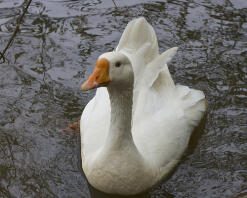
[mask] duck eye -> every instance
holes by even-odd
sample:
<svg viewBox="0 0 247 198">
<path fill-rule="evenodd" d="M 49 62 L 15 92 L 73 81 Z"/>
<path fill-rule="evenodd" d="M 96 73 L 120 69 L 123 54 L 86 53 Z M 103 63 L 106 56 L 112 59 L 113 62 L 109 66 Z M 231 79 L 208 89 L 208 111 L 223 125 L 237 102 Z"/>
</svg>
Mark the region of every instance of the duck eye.
<svg viewBox="0 0 247 198">
<path fill-rule="evenodd" d="M 121 66 L 121 62 L 116 62 L 115 65 L 115 67 L 120 67 Z"/>
</svg>

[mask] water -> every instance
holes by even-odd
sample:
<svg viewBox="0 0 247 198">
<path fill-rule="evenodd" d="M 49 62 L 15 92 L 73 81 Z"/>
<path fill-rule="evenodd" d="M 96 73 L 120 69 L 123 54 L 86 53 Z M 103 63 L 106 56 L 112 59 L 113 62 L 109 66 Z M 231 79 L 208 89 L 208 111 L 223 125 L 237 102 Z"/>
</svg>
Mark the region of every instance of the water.
<svg viewBox="0 0 247 198">
<path fill-rule="evenodd" d="M 122 32 L 129 21 L 138 16 L 144 16 L 153 26 L 157 33 L 161 52 L 171 47 L 178 46 L 180 51 L 169 66 L 172 75 L 176 83 L 184 84 L 204 91 L 209 102 L 208 112 L 203 122 L 192 139 L 191 144 L 185 156 L 170 178 L 140 197 L 162 198 L 171 197 L 205 198 L 234 197 L 238 195 L 247 193 L 247 84 L 247 0 L 219 0 L 215 1 L 203 0 L 156 1 L 150 0 L 140 1 L 136 0 L 116 1 L 118 10 L 111 1 L 89 0 L 33 0 L 25 19 L 21 26 L 21 33 L 17 35 L 13 44 L 8 50 L 6 56 L 7 62 L 0 65 L 0 197 L 64 197 L 86 198 L 104 196 L 93 189 L 89 188 L 81 168 L 79 135 L 60 131 L 68 125 L 79 120 L 81 112 L 95 92 L 81 92 L 79 87 L 93 69 L 93 65 L 100 54 L 115 49 Z M 0 42 L 3 49 L 15 27 L 17 17 L 20 12 L 23 0 L 0 0 Z"/>
</svg>

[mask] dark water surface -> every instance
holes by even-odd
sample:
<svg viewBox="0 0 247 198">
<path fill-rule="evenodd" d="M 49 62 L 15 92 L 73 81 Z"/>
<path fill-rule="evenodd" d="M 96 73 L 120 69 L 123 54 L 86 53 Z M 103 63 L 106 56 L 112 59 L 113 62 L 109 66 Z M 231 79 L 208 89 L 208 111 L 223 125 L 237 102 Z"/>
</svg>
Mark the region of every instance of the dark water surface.
<svg viewBox="0 0 247 198">
<path fill-rule="evenodd" d="M 8 61 L 0 66 L 0 197 L 6 198 L 33 197 L 60 197 L 64 198 L 95 197 L 101 198 L 102 195 L 90 195 L 87 183 L 81 169 L 79 134 L 73 135 L 61 132 L 62 128 L 80 119 L 80 114 L 94 92 L 83 92 L 78 88 L 92 70 L 97 57 L 104 52 L 113 50 L 117 44 L 122 32 L 129 21 L 138 16 L 144 16 L 153 26 L 157 33 L 161 52 L 171 47 L 178 46 L 179 52 L 170 65 L 170 70 L 176 83 L 184 84 L 204 91 L 209 102 L 209 108 L 202 127 L 198 131 L 200 138 L 192 141 L 193 147 L 187 153 L 171 177 L 166 181 L 143 196 L 154 198 L 174 197 L 201 198 L 218 198 L 233 197 L 247 192 L 247 4 L 247 0 L 204 0 L 154 1 L 150 0 L 140 1 L 134 0 L 116 1 L 119 7 L 117 10 L 111 0 L 102 1 L 98 0 L 33 0 L 28 12 L 21 27 L 21 32 L 16 38 L 12 46 L 8 51 L 6 57 Z M 21 11 L 22 0 L 0 0 L 0 48 L 3 49 L 15 27 L 17 17 Z"/>
</svg>

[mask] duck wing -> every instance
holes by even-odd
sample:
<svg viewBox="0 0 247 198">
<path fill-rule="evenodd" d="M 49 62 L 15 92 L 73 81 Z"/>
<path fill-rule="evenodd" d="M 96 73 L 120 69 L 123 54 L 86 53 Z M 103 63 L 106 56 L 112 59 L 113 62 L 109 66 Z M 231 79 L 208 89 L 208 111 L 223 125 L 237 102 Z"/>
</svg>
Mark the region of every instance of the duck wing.
<svg viewBox="0 0 247 198">
<path fill-rule="evenodd" d="M 96 89 L 96 93 L 92 100 L 88 103 L 84 109 L 82 114 L 80 123 L 81 139 L 81 144 L 82 148 L 81 148 L 83 160 L 89 156 L 93 153 L 97 151 L 100 147 L 104 145 L 109 130 L 110 124 L 110 114 L 111 110 L 109 97 L 108 93 L 107 88 L 103 87 Z"/>
<path fill-rule="evenodd" d="M 158 56 L 151 62 L 147 66 L 144 71 L 142 81 L 139 85 L 139 91 L 134 111 L 132 135 L 135 143 L 138 149 L 147 160 L 154 163 L 154 165 L 160 169 L 162 177 L 172 169 L 176 165 L 187 147 L 191 134 L 195 126 L 198 125 L 206 109 L 206 101 L 205 96 L 202 91 L 192 89 L 186 86 L 179 85 L 175 85 L 169 72 L 167 64 L 172 58 L 176 54 L 177 48 L 172 48 Z"/>
</svg>

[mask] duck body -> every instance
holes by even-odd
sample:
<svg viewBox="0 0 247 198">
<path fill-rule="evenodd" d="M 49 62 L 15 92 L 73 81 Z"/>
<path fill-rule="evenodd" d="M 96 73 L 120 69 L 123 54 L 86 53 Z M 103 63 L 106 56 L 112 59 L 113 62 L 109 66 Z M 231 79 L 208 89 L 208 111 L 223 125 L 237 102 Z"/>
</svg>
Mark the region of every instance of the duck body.
<svg viewBox="0 0 247 198">
<path fill-rule="evenodd" d="M 158 53 L 158 46 L 156 36 L 152 27 L 148 24 L 144 18 L 139 18 L 130 22 L 126 28 L 115 51 L 101 55 L 96 63 L 95 75 L 99 75 L 98 68 L 103 68 L 103 65 L 107 65 L 104 76 L 92 77 L 83 85 L 83 89 L 87 90 L 98 86 L 97 79 L 106 79 L 102 85 L 107 81 L 107 86 L 98 88 L 94 97 L 86 106 L 82 114 L 80 123 L 81 137 L 81 146 L 82 166 L 85 174 L 90 184 L 96 188 L 107 193 L 127 195 L 137 194 L 149 189 L 167 176 L 170 171 L 176 166 L 187 147 L 193 128 L 198 125 L 206 109 L 206 100 L 203 92 L 180 85 L 175 85 L 169 72 L 167 64 L 176 53 L 177 48 L 172 48 L 161 54 Z M 123 66 L 118 66 L 119 62 Z M 105 77 L 106 73 L 110 75 Z"/>
</svg>

